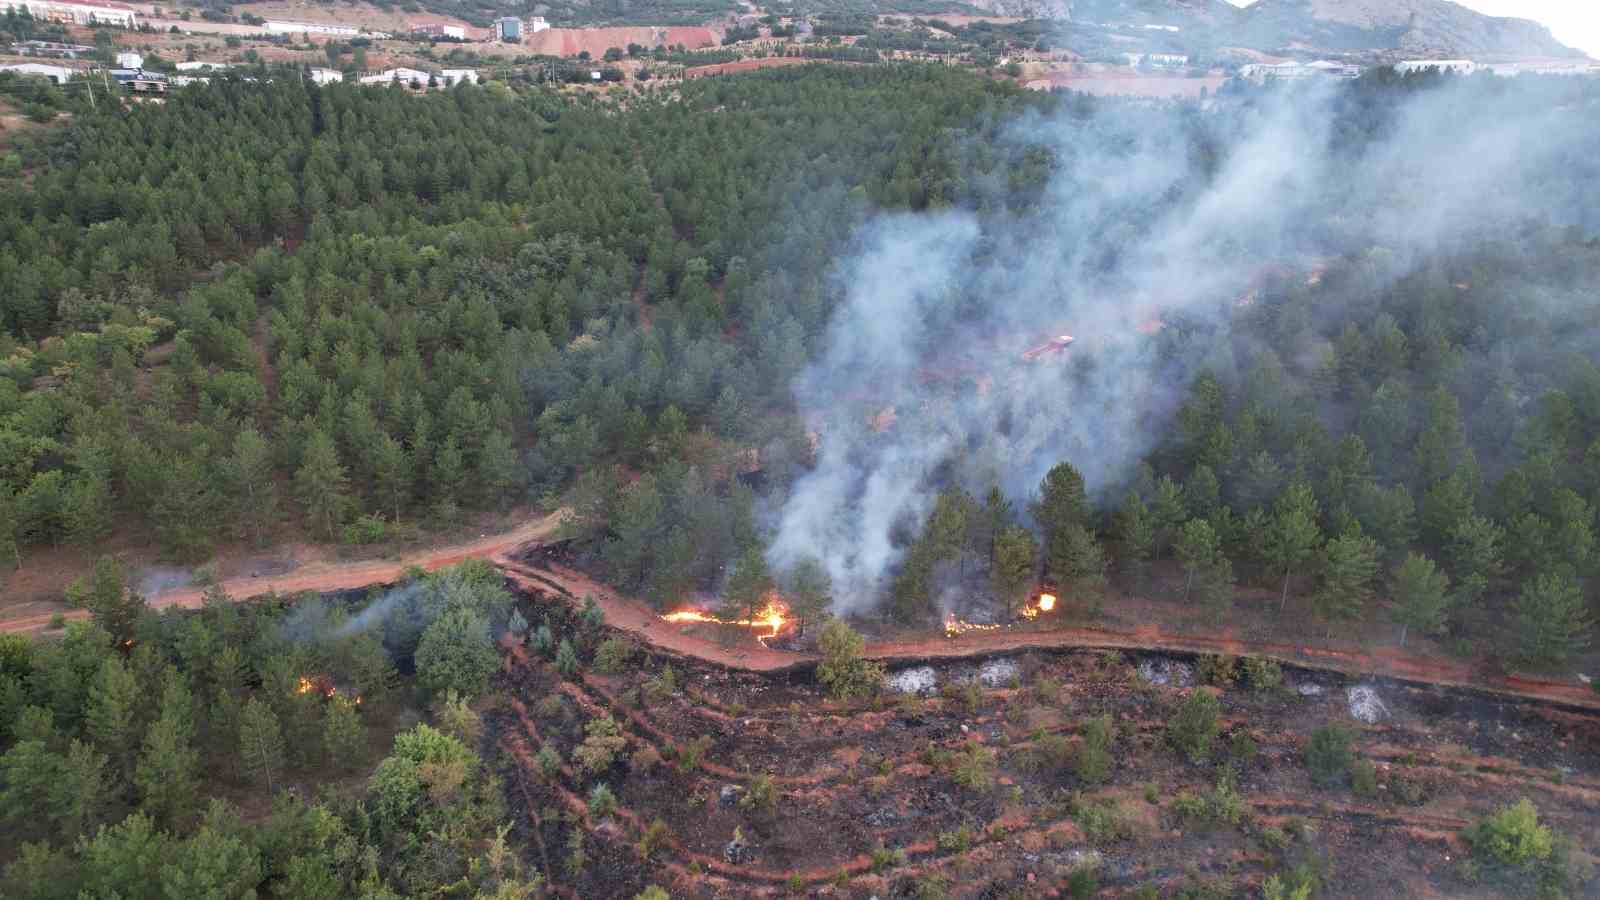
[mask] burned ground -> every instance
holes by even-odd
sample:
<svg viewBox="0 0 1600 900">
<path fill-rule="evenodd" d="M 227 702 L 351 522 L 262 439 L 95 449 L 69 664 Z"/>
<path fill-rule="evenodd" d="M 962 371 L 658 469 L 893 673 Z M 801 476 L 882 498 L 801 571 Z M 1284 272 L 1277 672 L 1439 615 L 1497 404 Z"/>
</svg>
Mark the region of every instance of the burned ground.
<svg viewBox="0 0 1600 900">
<path fill-rule="evenodd" d="M 1526 795 L 1555 830 L 1571 837 L 1581 862 L 1600 837 L 1589 811 L 1600 798 L 1600 714 L 1493 697 L 1468 692 L 1289 670 L 1282 688 L 1257 692 L 1240 680 L 1221 685 L 1153 685 L 1139 675 L 1140 655 L 1111 651 L 1050 651 L 1007 657 L 1016 674 L 1000 681 L 974 661 L 934 662 L 938 687 L 919 695 L 883 695 L 850 704 L 830 700 L 805 672 L 749 674 L 644 649 L 627 672 L 602 676 L 585 667 L 563 676 L 552 658 L 531 647 L 509 644 L 500 685 L 507 699 L 488 716 L 530 859 L 579 897 L 632 896 L 653 882 L 677 897 L 773 895 L 897 896 L 1047 896 L 1090 884 L 1122 895 L 1152 884 L 1165 895 L 1187 890 L 1246 891 L 1277 871 L 1314 872 L 1341 895 L 1468 895 L 1489 890 L 1462 879 L 1463 828 L 1502 805 Z M 1355 757 L 1373 764 L 1374 785 L 1354 785 L 1346 774 L 1326 788 L 1313 784 L 1303 759 L 1309 735 L 1330 722 L 1351 729 Z M 1220 695 L 1221 729 L 1208 760 L 1194 763 L 1167 746 L 1167 721 L 1186 695 L 1199 689 Z M 610 631 L 583 623 L 568 602 L 525 596 L 526 616 L 572 642 L 583 659 Z M 1109 771 L 1102 783 L 1085 782 L 1072 764 L 1085 722 L 1104 713 L 1114 725 Z M 609 715 L 626 741 L 609 766 L 585 773 L 574 756 L 589 722 Z M 1347 688 L 1360 682 L 1376 689 L 1388 714 L 1370 725 L 1351 718 Z M 590 816 L 585 800 L 598 782 L 616 795 L 616 812 Z M 738 831 L 746 848 L 734 863 L 725 852 Z M 574 832 L 583 834 L 584 860 L 570 860 Z"/>
</svg>

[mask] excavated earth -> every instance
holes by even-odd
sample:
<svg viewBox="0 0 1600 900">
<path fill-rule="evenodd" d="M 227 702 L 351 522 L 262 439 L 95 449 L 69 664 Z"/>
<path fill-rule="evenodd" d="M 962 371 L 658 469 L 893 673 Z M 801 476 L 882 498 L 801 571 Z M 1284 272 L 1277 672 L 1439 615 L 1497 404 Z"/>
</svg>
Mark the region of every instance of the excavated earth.
<svg viewBox="0 0 1600 900">
<path fill-rule="evenodd" d="M 1125 650 L 1042 649 L 979 659 L 919 660 L 901 684 L 922 690 L 848 702 L 831 701 L 804 667 L 750 672 L 643 642 L 625 673 L 561 675 L 551 660 L 508 640 L 499 685 L 508 699 L 488 713 L 489 732 L 530 858 L 570 897 L 629 897 L 655 883 L 674 896 L 986 897 L 1066 895 L 1075 872 L 1092 868 L 1101 890 L 1114 897 L 1153 885 L 1162 895 L 1257 896 L 1266 876 L 1298 866 L 1320 873 L 1324 888 L 1339 896 L 1499 896 L 1507 884 L 1464 877 L 1464 828 L 1499 807 L 1527 796 L 1556 831 L 1569 837 L 1580 865 L 1600 842 L 1600 711 L 1581 706 L 1286 666 L 1282 688 L 1259 691 L 1242 684 L 1186 686 L 1194 657 Z M 606 634 L 639 634 L 610 620 L 601 634 L 583 630 L 563 578 L 507 571 L 528 619 L 589 648 Z M 1351 729 L 1355 756 L 1376 766 L 1376 789 L 1358 797 L 1348 777 L 1327 788 L 1313 784 L 1303 760 L 1310 733 L 1331 722 Z M 1209 761 L 1194 763 L 1166 745 L 1165 724 L 1185 695 L 1196 689 L 1219 694 L 1223 722 Z M 1067 763 L 1084 721 L 1105 713 L 1115 725 L 1110 770 L 1103 783 L 1085 784 Z M 588 721 L 607 714 L 619 724 L 628 742 L 611 767 L 582 773 L 573 754 Z M 1239 821 L 1204 822 L 1180 813 L 1180 794 L 1211 795 L 1220 780 L 1237 785 Z M 963 786 L 955 776 L 974 749 L 995 754 L 990 784 Z M 615 813 L 590 817 L 583 802 L 596 783 L 606 783 L 619 801 Z M 536 758 L 545 747 L 558 753 L 561 767 L 542 771 Z M 574 831 L 582 834 L 585 865 L 569 865 Z M 740 801 L 770 784 L 771 806 Z M 731 863 L 726 850 L 738 831 L 744 851 Z M 640 840 L 657 820 L 655 841 Z"/>
</svg>

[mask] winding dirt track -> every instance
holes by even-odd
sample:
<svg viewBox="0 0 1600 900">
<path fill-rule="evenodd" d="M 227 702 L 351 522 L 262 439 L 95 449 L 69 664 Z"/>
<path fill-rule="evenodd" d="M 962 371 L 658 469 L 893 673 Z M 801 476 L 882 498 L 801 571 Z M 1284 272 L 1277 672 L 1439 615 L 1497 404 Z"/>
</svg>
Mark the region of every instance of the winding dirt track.
<svg viewBox="0 0 1600 900">
<path fill-rule="evenodd" d="M 1265 656 L 1293 665 L 1357 675 L 1368 674 L 1600 709 L 1600 694 L 1581 684 L 1516 676 L 1487 675 L 1460 661 L 1400 653 L 1399 648 L 1383 648 L 1370 653 L 1355 653 L 1294 644 L 1249 642 L 1220 636 L 1168 634 L 1157 624 L 1126 631 L 1070 628 L 972 632 L 956 638 L 936 637 L 866 646 L 867 657 L 889 663 L 977 657 L 1033 649 L 1117 649 Z M 754 647 L 728 647 L 663 622 L 644 604 L 574 570 L 557 565 L 535 569 L 514 557 L 554 533 L 562 514 L 558 512 L 500 534 L 420 552 L 399 560 L 311 565 L 282 576 L 230 579 L 221 585 L 230 596 L 240 600 L 268 593 L 347 590 L 396 581 L 412 565 L 431 571 L 474 558 L 487 558 L 518 586 L 547 593 L 553 589 L 576 599 L 591 595 L 603 608 L 608 624 L 666 652 L 692 657 L 728 668 L 771 673 L 803 669 L 817 662 L 816 655 Z M 151 607 L 199 607 L 204 592 L 192 587 L 150 598 Z M 47 629 L 53 613 L 0 620 L 0 632 L 38 632 Z M 65 612 L 67 619 L 86 617 L 84 609 Z"/>
<path fill-rule="evenodd" d="M 1381 648 L 1366 654 L 1295 644 L 1242 641 L 1222 636 L 1165 633 L 1159 625 L 1145 625 L 1131 631 L 1073 628 L 978 631 L 951 638 L 936 636 L 917 640 L 867 644 L 866 657 L 890 663 L 978 657 L 1032 649 L 1093 649 L 1146 650 L 1270 657 L 1286 664 L 1353 675 L 1374 675 L 1600 709 L 1600 694 L 1579 683 L 1506 675 L 1487 675 L 1460 661 L 1402 653 L 1398 648 Z M 607 623 L 665 651 L 736 669 L 770 673 L 806 668 L 818 659 L 812 654 L 747 647 L 730 648 L 661 621 L 643 602 L 625 596 L 579 572 L 555 564 L 536 569 L 514 559 L 510 549 L 492 559 L 511 580 L 521 586 L 545 592 L 555 588 L 574 598 L 592 596 L 605 611 Z"/>
<path fill-rule="evenodd" d="M 414 566 L 432 571 L 475 558 L 496 559 L 500 554 L 548 538 L 559 524 L 560 512 L 526 523 L 513 530 L 472 541 L 424 550 L 394 561 L 370 561 L 312 564 L 282 575 L 228 579 L 220 585 L 234 600 L 244 600 L 269 593 L 290 594 L 306 591 L 326 592 L 360 588 L 397 581 L 407 569 Z M 184 588 L 147 598 L 149 607 L 160 609 L 172 606 L 199 608 L 204 593 L 202 588 Z M 0 622 L 0 632 L 37 632 L 46 629 L 55 613 L 10 618 Z M 87 618 L 86 610 L 70 610 L 63 614 L 67 620 Z"/>
</svg>

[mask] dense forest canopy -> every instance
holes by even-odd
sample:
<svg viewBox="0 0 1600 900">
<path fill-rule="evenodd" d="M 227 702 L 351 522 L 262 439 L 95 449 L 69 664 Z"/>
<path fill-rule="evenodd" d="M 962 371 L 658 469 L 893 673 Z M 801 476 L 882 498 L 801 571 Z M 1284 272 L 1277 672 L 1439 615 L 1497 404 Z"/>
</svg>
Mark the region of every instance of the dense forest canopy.
<svg viewBox="0 0 1600 900">
<path fill-rule="evenodd" d="M 1579 80 L 1373 76 L 1331 89 L 1227 92 L 1208 108 L 1033 94 L 940 67 L 817 68 L 684 84 L 625 102 L 476 87 L 429 94 L 223 79 L 134 112 L 84 110 L 5 184 L 0 289 L 9 341 L 0 388 L 3 522 L 16 547 L 97 539 L 135 522 L 176 559 L 202 560 L 226 534 L 263 544 L 293 526 L 324 540 L 369 541 L 418 527 L 448 528 L 470 509 L 568 495 L 575 534 L 616 581 L 664 605 L 692 593 L 826 569 L 839 609 L 885 608 L 913 620 L 970 595 L 1006 596 L 1044 577 L 1087 586 L 1170 555 L 1226 586 L 1296 570 L 1321 622 L 1369 614 L 1366 599 L 1410 553 L 1450 575 L 1453 601 L 1424 630 L 1485 628 L 1549 600 L 1569 625 L 1582 621 L 1600 458 L 1592 298 L 1581 289 L 1594 272 L 1593 88 Z M 1046 475 L 1088 479 L 1080 511 L 1051 520 L 1037 509 Z M 1062 364 L 1016 365 L 1021 349 L 1064 330 L 1081 336 Z M 1304 526 L 1276 556 L 1259 538 L 1274 523 Z"/>
<path fill-rule="evenodd" d="M 376 541 L 417 528 L 451 530 L 473 509 L 564 501 L 579 555 L 621 587 L 664 605 L 707 591 L 747 608 L 779 581 L 804 613 L 870 610 L 915 624 L 975 598 L 1012 607 L 1043 580 L 1079 611 L 1167 579 L 1204 616 L 1225 618 L 1240 586 L 1268 586 L 1291 629 L 1315 633 L 1384 613 L 1401 636 L 1444 636 L 1458 652 L 1539 667 L 1566 664 L 1590 642 L 1600 481 L 1600 395 L 1595 86 L 1579 80 L 1371 76 L 1331 90 L 1230 90 L 1210 105 L 1129 103 L 1033 93 L 947 68 L 807 66 L 684 83 L 620 100 L 473 86 L 428 92 L 221 78 L 127 110 L 72 104 L 73 118 L 0 166 L 0 548 L 13 559 L 57 542 L 92 548 L 117 531 L 145 533 L 170 558 L 203 561 L 225 541 Z M 354 617 L 340 604 L 236 606 L 217 592 L 197 615 L 149 613 L 107 559 L 74 590 L 95 615 L 54 642 L 0 641 L 0 813 L 9 825 L 7 895 L 267 893 L 272 896 L 526 895 L 539 881 L 506 849 L 501 787 L 477 752 L 482 727 L 466 704 L 497 666 L 489 635 L 512 631 L 566 674 L 601 654 L 598 609 L 529 627 L 487 566 L 409 580 Z M 383 762 L 333 799 L 280 794 L 330 768 L 365 773 L 377 733 Z M 573 741 L 602 772 L 616 754 L 616 723 L 594 718 Z M 1021 352 L 1065 331 L 1074 346 L 1026 364 Z M 434 727 L 400 714 L 411 691 L 434 705 Z"/>
</svg>

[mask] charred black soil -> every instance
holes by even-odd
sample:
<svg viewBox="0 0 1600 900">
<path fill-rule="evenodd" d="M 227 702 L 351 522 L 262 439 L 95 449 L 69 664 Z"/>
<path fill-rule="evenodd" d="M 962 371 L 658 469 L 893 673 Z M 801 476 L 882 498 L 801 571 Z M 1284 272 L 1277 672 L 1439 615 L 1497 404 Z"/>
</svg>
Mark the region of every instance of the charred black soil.
<svg viewBox="0 0 1600 900">
<path fill-rule="evenodd" d="M 552 650 L 506 645 L 501 686 L 508 700 L 489 714 L 530 860 L 576 897 L 631 897 L 653 883 L 675 896 L 1051 896 L 1094 886 L 1111 896 L 1153 885 L 1161 895 L 1256 895 L 1268 875 L 1299 870 L 1344 896 L 1492 895 L 1504 887 L 1466 880 L 1464 828 L 1505 804 L 1527 796 L 1553 830 L 1570 837 L 1580 864 L 1600 839 L 1592 811 L 1600 800 L 1600 714 L 1462 691 L 1283 668 L 1281 687 L 1257 690 L 1242 673 L 1196 686 L 1192 661 L 1165 655 L 1102 651 L 1031 652 L 999 659 L 929 663 L 933 680 L 920 694 L 887 693 L 851 704 L 830 700 L 806 671 L 761 676 L 638 648 L 625 672 L 602 676 L 589 667 L 561 672 Z M 1210 691 L 1220 699 L 1220 729 L 1205 759 L 1196 762 L 1169 745 L 1166 723 L 1193 691 Z M 1341 772 L 1326 787 L 1312 782 L 1304 757 L 1310 733 L 1332 722 L 1351 731 L 1353 758 L 1372 764 L 1370 780 Z M 525 600 L 527 619 L 570 641 L 584 660 L 612 633 L 578 617 L 569 600 Z M 1104 714 L 1113 726 L 1105 777 L 1086 780 L 1075 763 L 1085 723 Z M 579 749 L 589 722 L 608 717 L 618 725 L 613 760 L 585 765 Z M 1370 688 L 1381 705 L 1369 723 L 1353 718 L 1351 688 Z M 589 807 L 597 783 L 615 796 L 615 811 Z"/>
</svg>

